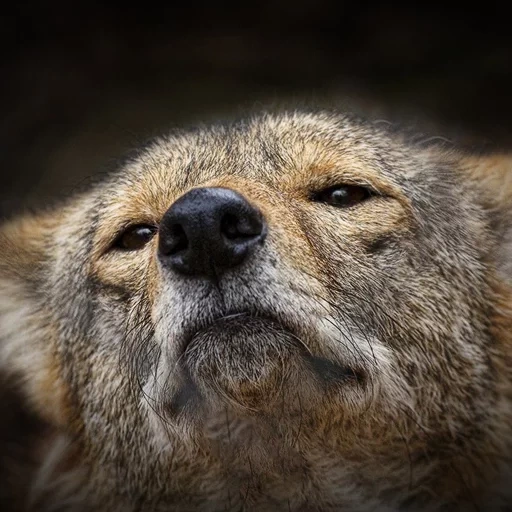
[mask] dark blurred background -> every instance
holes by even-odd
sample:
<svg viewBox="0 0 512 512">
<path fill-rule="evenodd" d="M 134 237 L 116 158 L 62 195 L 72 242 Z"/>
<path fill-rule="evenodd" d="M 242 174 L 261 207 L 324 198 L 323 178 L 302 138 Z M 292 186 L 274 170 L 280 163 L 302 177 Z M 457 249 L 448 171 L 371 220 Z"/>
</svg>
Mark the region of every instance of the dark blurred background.
<svg viewBox="0 0 512 512">
<path fill-rule="evenodd" d="M 243 2 L 222 4 L 213 2 L 206 8 L 194 3 L 166 4 L 146 2 L 119 7 L 71 2 L 67 4 L 20 4 L 4 6 L 0 22 L 1 84 L 0 216 L 28 205 L 43 205 L 108 168 L 114 159 L 146 137 L 173 126 L 226 118 L 275 102 L 311 102 L 356 111 L 372 117 L 404 122 L 434 135 L 443 135 L 466 145 L 511 148 L 512 80 L 510 23 L 506 7 L 494 8 L 487 3 L 457 9 L 418 4 L 397 8 L 388 6 L 372 7 L 361 2 L 296 1 L 266 2 L 251 6 Z"/>
</svg>

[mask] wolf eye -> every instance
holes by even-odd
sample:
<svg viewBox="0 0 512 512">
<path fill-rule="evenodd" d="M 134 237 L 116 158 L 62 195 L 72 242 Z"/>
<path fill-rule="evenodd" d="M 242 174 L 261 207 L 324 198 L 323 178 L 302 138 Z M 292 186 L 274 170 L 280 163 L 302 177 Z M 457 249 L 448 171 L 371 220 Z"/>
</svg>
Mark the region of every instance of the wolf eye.
<svg viewBox="0 0 512 512">
<path fill-rule="evenodd" d="M 153 238 L 157 230 L 156 226 L 142 225 L 134 225 L 129 227 L 120 234 L 114 243 L 113 248 L 129 251 L 133 251 L 141 249 Z"/>
<path fill-rule="evenodd" d="M 353 206 L 370 198 L 373 194 L 369 189 L 362 186 L 350 185 L 341 185 L 337 186 L 333 186 L 316 193 L 312 195 L 312 200 L 316 202 L 326 203 L 328 205 L 340 208 L 345 208 Z"/>
</svg>

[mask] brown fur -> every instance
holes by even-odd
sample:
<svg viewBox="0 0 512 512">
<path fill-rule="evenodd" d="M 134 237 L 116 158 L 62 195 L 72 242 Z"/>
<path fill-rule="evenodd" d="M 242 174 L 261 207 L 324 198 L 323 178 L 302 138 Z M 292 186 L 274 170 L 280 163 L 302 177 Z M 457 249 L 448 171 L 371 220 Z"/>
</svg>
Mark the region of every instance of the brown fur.
<svg viewBox="0 0 512 512">
<path fill-rule="evenodd" d="M 46 214 L 15 219 L 0 230 L 0 369 L 37 420 L 47 424 L 39 439 L 25 441 L 30 466 L 21 493 L 8 499 L 14 511 L 17 499 L 28 510 L 298 510 L 504 510 L 510 500 L 512 424 L 512 289 L 510 161 L 507 155 L 474 156 L 415 141 L 384 127 L 336 113 L 289 113 L 259 116 L 232 125 L 198 129 L 157 139 L 108 179 Z M 247 262 L 226 274 L 214 285 L 166 272 L 157 258 L 158 233 L 144 248 L 133 252 L 114 251 L 111 244 L 127 225 L 158 224 L 169 207 L 183 194 L 195 187 L 224 187 L 237 191 L 261 211 L 269 228 L 266 242 Z M 379 193 L 369 200 L 346 210 L 311 201 L 311 193 L 339 184 L 366 186 Z M 9 459 L 2 471 L 8 474 L 13 463 Z"/>
</svg>

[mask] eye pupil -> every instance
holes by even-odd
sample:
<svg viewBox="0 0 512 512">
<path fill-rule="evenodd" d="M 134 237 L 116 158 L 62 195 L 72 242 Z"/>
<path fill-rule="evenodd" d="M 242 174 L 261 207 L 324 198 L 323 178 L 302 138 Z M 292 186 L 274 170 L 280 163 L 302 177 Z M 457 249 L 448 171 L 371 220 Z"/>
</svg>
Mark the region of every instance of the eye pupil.
<svg viewBox="0 0 512 512">
<path fill-rule="evenodd" d="M 122 233 L 115 244 L 117 248 L 128 251 L 138 250 L 144 247 L 153 237 L 156 231 L 156 227 L 148 225 L 137 225 L 128 228 Z"/>
<path fill-rule="evenodd" d="M 365 187 L 353 185 L 340 185 L 323 190 L 313 196 L 314 201 L 328 204 L 332 206 L 344 208 L 353 206 L 367 199 L 371 196 L 371 192 Z"/>
<path fill-rule="evenodd" d="M 345 188 L 339 188 L 341 189 L 336 189 L 331 192 L 331 196 L 330 199 L 332 203 L 338 203 L 342 204 L 346 202 L 350 197 L 350 192 Z"/>
</svg>

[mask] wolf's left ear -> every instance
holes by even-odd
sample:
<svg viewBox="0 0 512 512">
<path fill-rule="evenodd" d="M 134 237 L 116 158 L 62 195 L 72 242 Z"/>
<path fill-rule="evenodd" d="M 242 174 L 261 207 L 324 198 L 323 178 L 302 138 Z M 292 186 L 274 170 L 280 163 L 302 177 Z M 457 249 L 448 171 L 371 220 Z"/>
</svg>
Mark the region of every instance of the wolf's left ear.
<svg viewBox="0 0 512 512">
<path fill-rule="evenodd" d="M 495 236 L 496 244 L 491 255 L 497 266 L 500 273 L 512 284 L 512 153 L 469 156 L 463 157 L 462 162 L 463 171 L 468 175 L 478 191 L 479 200 L 481 204 L 489 214 L 490 226 Z"/>
</svg>

